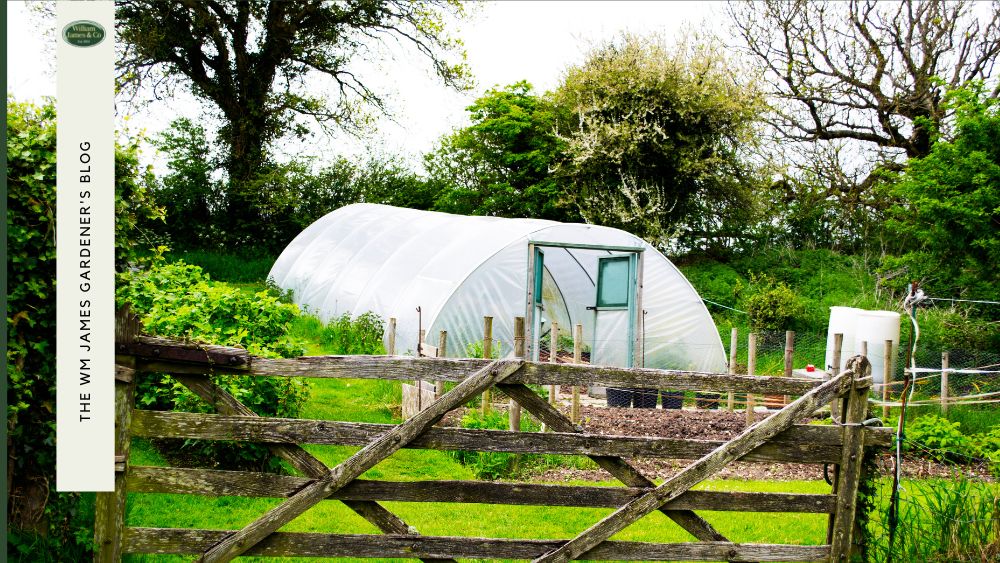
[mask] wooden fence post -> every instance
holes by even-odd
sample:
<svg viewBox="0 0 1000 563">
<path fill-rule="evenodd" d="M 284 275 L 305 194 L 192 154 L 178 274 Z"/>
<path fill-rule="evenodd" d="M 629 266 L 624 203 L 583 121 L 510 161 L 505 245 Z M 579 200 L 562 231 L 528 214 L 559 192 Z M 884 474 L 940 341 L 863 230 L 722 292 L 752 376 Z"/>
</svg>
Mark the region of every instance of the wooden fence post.
<svg viewBox="0 0 1000 563">
<path fill-rule="evenodd" d="M 99 563 L 117 563 L 121 560 L 127 492 L 126 487 L 126 473 L 131 440 L 131 417 L 134 406 L 135 391 L 136 361 L 134 356 L 116 355 L 115 362 L 115 466 L 114 491 L 96 493 L 95 503 L 94 560 Z M 130 306 L 126 305 L 116 313 L 116 345 L 127 344 L 135 340 L 141 331 L 141 325 L 136 315 L 132 314 Z"/>
<path fill-rule="evenodd" d="M 519 359 L 523 359 L 525 355 L 526 342 L 525 333 L 525 317 L 521 316 L 517 316 L 514 320 L 514 356 Z M 509 401 L 508 411 L 509 415 L 509 427 L 511 431 L 520 431 L 521 413 L 521 405 L 512 398 Z"/>
<path fill-rule="evenodd" d="M 729 361 L 728 374 L 732 375 L 736 375 L 736 366 L 738 346 L 738 327 L 733 327 L 731 331 L 731 336 L 729 356 Z M 728 394 L 727 405 L 727 409 L 729 412 L 733 412 L 735 407 L 735 393 L 729 390 Z"/>
<path fill-rule="evenodd" d="M 757 333 L 751 332 L 748 337 L 748 362 L 747 375 L 756 375 Z M 746 398 L 746 425 L 751 426 L 754 422 L 754 413 L 755 407 L 753 394 L 747 391 Z"/>
<path fill-rule="evenodd" d="M 888 405 L 890 384 L 892 383 L 893 375 L 892 369 L 893 347 L 893 340 L 886 340 L 884 351 L 882 393 L 881 393 L 883 405 L 882 412 L 882 421 L 888 420 L 889 414 L 889 407 Z"/>
<path fill-rule="evenodd" d="M 949 377 L 948 372 L 950 359 L 948 351 L 942 352 L 941 365 L 941 386 L 940 401 L 942 413 L 946 414 L 948 410 L 949 388 Z"/>
<path fill-rule="evenodd" d="M 447 357 L 447 331 L 442 329 L 439 333 L 438 357 Z M 438 380 L 435 385 L 435 400 L 441 397 L 444 392 L 444 381 Z"/>
<path fill-rule="evenodd" d="M 841 333 L 834 334 L 834 351 L 833 351 L 831 372 L 827 376 L 828 379 L 833 377 L 839 374 L 841 370 L 842 357 L 843 339 L 844 335 Z M 840 420 L 841 416 L 841 399 L 838 397 L 831 402 L 831 419 L 835 422 Z"/>
<path fill-rule="evenodd" d="M 583 329 L 582 324 L 576 324 L 574 330 L 574 363 L 578 364 L 582 363 Z M 571 420 L 574 424 L 578 424 L 580 420 L 580 387 L 575 385 L 572 388 L 572 397 Z"/>
<path fill-rule="evenodd" d="M 559 327 L 557 322 L 552 322 L 550 334 L 550 342 L 549 363 L 557 363 L 558 341 L 558 331 Z M 559 385 L 549 385 L 549 402 L 555 406 L 559 389 Z"/>
<path fill-rule="evenodd" d="M 396 354 L 396 317 L 390 317 L 388 323 L 387 354 L 391 356 Z"/>
<path fill-rule="evenodd" d="M 792 377 L 794 350 L 795 332 L 790 330 L 786 332 L 784 355 L 784 377 Z"/>
<path fill-rule="evenodd" d="M 844 414 L 842 457 L 837 478 L 837 511 L 834 517 L 831 538 L 831 562 L 849 561 L 851 553 L 857 503 L 857 494 L 862 472 L 862 460 L 864 452 L 864 430 L 861 424 L 866 418 L 868 406 L 869 383 L 857 380 L 870 374 L 870 364 L 866 361 L 852 361 L 853 375 L 853 383 L 846 395 L 847 401 Z M 869 373 L 861 373 L 862 366 L 866 366 Z"/>
<path fill-rule="evenodd" d="M 484 316 L 483 356 L 484 359 L 491 359 L 492 347 L 492 325 L 493 317 L 489 316 Z M 490 413 L 492 400 L 491 393 L 491 388 L 487 388 L 482 394 L 481 399 L 482 403 L 481 408 L 484 416 Z"/>
</svg>

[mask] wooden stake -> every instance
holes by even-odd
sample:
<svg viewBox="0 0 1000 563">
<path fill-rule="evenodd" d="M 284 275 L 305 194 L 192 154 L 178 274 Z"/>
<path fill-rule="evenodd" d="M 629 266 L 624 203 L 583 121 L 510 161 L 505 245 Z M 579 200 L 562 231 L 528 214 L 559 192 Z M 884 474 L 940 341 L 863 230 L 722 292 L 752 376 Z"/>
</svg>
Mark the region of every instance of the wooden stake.
<svg viewBox="0 0 1000 563">
<path fill-rule="evenodd" d="M 736 375 L 736 366 L 738 347 L 738 327 L 733 327 L 731 331 L 731 335 L 728 374 L 732 375 Z M 727 409 L 729 412 L 733 412 L 735 407 L 735 393 L 729 390 L 728 394 L 727 405 Z"/>
<path fill-rule="evenodd" d="M 395 317 L 390 317 L 388 323 L 387 354 L 391 356 L 396 354 L 396 323 L 397 321 Z"/>
<path fill-rule="evenodd" d="M 756 375 L 757 333 L 751 332 L 748 337 L 748 364 L 747 375 L 750 376 Z M 751 426 L 754 422 L 754 412 L 755 408 L 754 397 L 749 391 L 746 395 L 746 425 Z"/>
<path fill-rule="evenodd" d="M 514 318 L 514 355 L 516 358 L 523 359 L 525 355 L 526 342 L 525 325 L 525 317 L 519 316 Z M 520 431 L 521 413 L 521 405 L 512 398 L 509 401 L 508 411 L 509 415 L 509 429 L 512 431 Z"/>
<path fill-rule="evenodd" d="M 576 324 L 574 330 L 574 363 L 578 364 L 582 363 L 583 329 L 582 324 Z M 580 420 L 580 386 L 572 386 L 572 393 L 571 421 L 575 424 L 578 424 Z"/>
<path fill-rule="evenodd" d="M 786 331 L 784 355 L 784 377 L 792 377 L 794 350 L 795 331 Z"/>
<path fill-rule="evenodd" d="M 834 335 L 834 349 L 832 359 L 832 366 L 826 378 L 829 379 L 841 372 L 843 340 L 844 336 L 841 332 Z M 839 421 L 841 416 L 841 400 L 838 398 L 831 403 L 831 417 L 834 422 Z"/>
<path fill-rule="evenodd" d="M 447 357 L 447 330 L 440 330 L 439 334 L 438 357 L 442 358 Z M 435 386 L 435 399 L 440 398 L 444 392 L 444 381 L 438 380 Z"/>
<path fill-rule="evenodd" d="M 550 340 L 549 363 L 557 363 L 558 345 L 558 331 L 559 327 L 558 323 L 553 321 L 550 330 Z M 549 385 L 549 403 L 553 405 L 557 405 L 557 398 L 559 390 L 559 385 Z M 545 422 L 542 422 L 541 427 L 542 432 L 547 432 L 547 426 Z"/>
<path fill-rule="evenodd" d="M 949 364 L 949 352 L 947 351 L 942 352 L 941 367 L 941 384 L 940 401 L 942 413 L 946 414 L 948 410 L 949 388 L 948 374 Z"/>
<path fill-rule="evenodd" d="M 484 316 L 483 356 L 484 359 L 490 359 L 492 348 L 492 327 L 493 317 L 489 316 Z M 491 391 L 488 387 L 483 393 L 481 399 L 482 404 L 481 409 L 484 416 L 490 413 L 492 400 Z"/>
<path fill-rule="evenodd" d="M 849 362 L 852 369 L 852 385 L 846 395 L 847 401 L 844 416 L 845 420 L 842 456 L 837 477 L 837 509 L 832 528 L 830 562 L 845 562 L 850 560 L 851 556 L 859 483 L 861 478 L 864 443 L 864 436 L 861 424 L 865 419 L 867 411 L 869 386 L 856 380 L 870 374 L 870 365 L 864 357 L 861 362 Z"/>
</svg>

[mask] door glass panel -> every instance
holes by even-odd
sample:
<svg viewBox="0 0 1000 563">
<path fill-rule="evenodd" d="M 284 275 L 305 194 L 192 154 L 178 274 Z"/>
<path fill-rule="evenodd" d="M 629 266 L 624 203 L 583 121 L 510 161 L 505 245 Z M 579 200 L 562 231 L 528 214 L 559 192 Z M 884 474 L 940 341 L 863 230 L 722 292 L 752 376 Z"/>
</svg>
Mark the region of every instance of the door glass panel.
<svg viewBox="0 0 1000 563">
<path fill-rule="evenodd" d="M 627 307 L 629 300 L 629 271 L 630 259 L 627 255 L 618 257 L 601 258 L 599 262 L 597 297 L 597 307 Z"/>
</svg>

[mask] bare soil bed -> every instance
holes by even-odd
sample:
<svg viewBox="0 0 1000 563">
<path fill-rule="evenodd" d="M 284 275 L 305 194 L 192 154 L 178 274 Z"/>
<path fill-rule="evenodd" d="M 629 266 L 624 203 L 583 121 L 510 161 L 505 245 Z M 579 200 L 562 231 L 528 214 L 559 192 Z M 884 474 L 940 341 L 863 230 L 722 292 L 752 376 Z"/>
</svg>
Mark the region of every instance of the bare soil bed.
<svg viewBox="0 0 1000 563">
<path fill-rule="evenodd" d="M 620 408 L 608 408 L 583 405 L 581 409 L 582 426 L 586 432 L 603 435 L 646 436 L 706 440 L 730 440 L 743 431 L 747 425 L 744 412 L 730 412 L 723 410 L 691 410 Z M 735 462 L 717 474 L 716 478 L 732 479 L 801 480 L 824 480 L 824 466 L 815 464 Z M 666 479 L 681 471 L 691 461 L 653 458 L 638 458 L 629 460 L 650 478 Z M 954 468 L 920 458 L 904 457 L 902 472 L 906 477 L 948 477 L 954 475 Z M 589 480 L 606 480 L 611 477 L 601 469 L 586 470 L 566 468 L 557 468 L 533 475 L 533 479 L 550 481 Z M 879 461 L 879 472 L 884 475 L 892 475 L 892 457 L 887 451 Z M 454 410 L 446 419 L 445 425 L 457 426 L 462 414 Z M 989 473 L 964 466 L 963 472 L 980 474 L 987 479 Z M 769 413 L 757 412 L 756 420 L 764 419 Z"/>
</svg>

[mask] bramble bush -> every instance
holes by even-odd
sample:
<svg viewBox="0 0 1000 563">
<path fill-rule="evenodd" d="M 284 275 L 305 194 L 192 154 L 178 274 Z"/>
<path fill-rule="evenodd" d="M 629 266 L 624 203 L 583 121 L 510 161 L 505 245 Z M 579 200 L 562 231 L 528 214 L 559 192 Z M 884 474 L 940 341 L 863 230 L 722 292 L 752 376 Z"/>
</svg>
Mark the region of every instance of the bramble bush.
<svg viewBox="0 0 1000 563">
<path fill-rule="evenodd" d="M 251 295 L 226 283 L 212 281 L 199 267 L 181 262 L 166 263 L 158 261 L 150 268 L 121 274 L 116 294 L 118 304 L 130 303 L 141 319 L 147 332 L 160 336 L 182 338 L 211 344 L 244 347 L 252 354 L 265 357 L 294 357 L 303 354 L 303 348 L 289 334 L 293 321 L 300 316 L 297 305 L 282 302 L 272 291 L 260 291 Z M 212 380 L 260 416 L 297 417 L 309 393 L 308 383 L 296 378 L 237 376 L 213 376 Z M 186 441 L 178 451 L 174 442 L 162 442 L 175 454 L 187 453 L 214 465 L 265 470 L 278 470 L 281 464 L 262 446 L 256 444 Z M 136 392 L 137 406 L 144 409 L 213 412 L 213 408 L 168 375 L 140 378 Z"/>
</svg>

